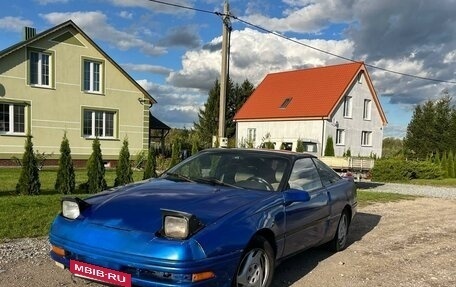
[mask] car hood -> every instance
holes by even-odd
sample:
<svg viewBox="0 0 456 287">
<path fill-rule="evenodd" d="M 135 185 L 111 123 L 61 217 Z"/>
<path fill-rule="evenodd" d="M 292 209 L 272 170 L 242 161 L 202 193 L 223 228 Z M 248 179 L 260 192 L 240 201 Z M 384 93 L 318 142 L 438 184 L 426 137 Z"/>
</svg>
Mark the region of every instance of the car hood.
<svg viewBox="0 0 456 287">
<path fill-rule="evenodd" d="M 86 221 L 91 223 L 124 230 L 150 232 L 157 232 L 162 227 L 162 216 L 161 209 L 166 209 L 180 211 L 195 215 L 203 224 L 207 226 L 228 213 L 247 204 L 257 201 L 265 197 L 265 192 L 187 182 L 176 182 L 164 179 L 157 179 L 149 182 L 124 187 L 118 190 L 101 194 L 85 200 L 91 205 L 83 214 Z"/>
</svg>

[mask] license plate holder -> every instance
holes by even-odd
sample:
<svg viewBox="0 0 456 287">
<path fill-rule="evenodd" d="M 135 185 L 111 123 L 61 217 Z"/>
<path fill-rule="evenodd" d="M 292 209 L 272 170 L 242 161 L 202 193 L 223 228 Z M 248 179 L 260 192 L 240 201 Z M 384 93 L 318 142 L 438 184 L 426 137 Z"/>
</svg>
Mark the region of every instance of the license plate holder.
<svg viewBox="0 0 456 287">
<path fill-rule="evenodd" d="M 118 286 L 127 287 L 131 287 L 131 274 L 98 266 L 75 260 L 70 260 L 70 272 L 79 277 L 101 282 L 107 283 Z"/>
</svg>

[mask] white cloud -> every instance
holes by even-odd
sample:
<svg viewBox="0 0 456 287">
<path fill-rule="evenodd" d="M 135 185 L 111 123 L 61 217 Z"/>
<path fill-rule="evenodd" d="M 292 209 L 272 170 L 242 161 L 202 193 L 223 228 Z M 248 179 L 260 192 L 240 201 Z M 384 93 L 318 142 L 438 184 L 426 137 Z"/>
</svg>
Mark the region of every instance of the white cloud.
<svg viewBox="0 0 456 287">
<path fill-rule="evenodd" d="M 271 34 L 266 34 L 247 28 L 240 31 L 233 31 L 231 38 L 231 48 L 230 77 L 236 82 L 243 82 L 246 78 L 256 86 L 268 73 L 273 72 L 340 63 L 339 59 L 329 56 L 295 43 L 290 42 Z M 217 50 L 202 49 L 187 52 L 182 59 L 182 70 L 171 73 L 167 80 L 172 85 L 190 87 L 208 90 L 213 86 L 214 82 L 220 75 L 221 59 L 221 51 Z M 353 51 L 353 43 L 347 40 L 305 40 L 297 39 L 297 41 L 342 55 L 351 58 Z M 222 39 L 216 38 L 211 41 L 210 46 L 216 46 Z"/>
<path fill-rule="evenodd" d="M 133 17 L 133 13 L 126 11 L 121 11 L 119 14 L 120 17 L 126 19 L 132 19 Z"/>
<path fill-rule="evenodd" d="M 18 32 L 22 31 L 23 28 L 27 26 L 32 26 L 33 22 L 29 20 L 24 19 L 21 17 L 16 17 L 6 16 L 8 17 L 0 18 L 0 29 L 5 30 L 11 31 Z"/>
<path fill-rule="evenodd" d="M 161 66 L 146 64 L 137 64 L 127 63 L 121 65 L 124 69 L 128 71 L 143 72 L 151 73 L 155 74 L 168 75 L 172 72 L 172 69 L 171 69 Z"/>
<path fill-rule="evenodd" d="M 445 55 L 443 63 L 447 64 L 454 63 L 456 62 L 456 50 L 454 50 L 449 52 Z"/>
<path fill-rule="evenodd" d="M 353 8 L 350 4 L 355 1 L 344 1 L 322 0 L 317 1 L 301 0 L 284 0 L 283 2 L 288 5 L 289 8 L 283 11 L 283 17 L 281 18 L 255 13 L 243 17 L 243 19 L 247 21 L 274 31 L 287 32 L 316 33 L 327 27 L 330 23 L 351 22 L 353 14 Z"/>
<path fill-rule="evenodd" d="M 59 24 L 70 19 L 74 21 L 81 29 L 94 39 L 102 40 L 122 50 L 137 48 L 147 54 L 154 55 L 160 55 L 166 53 L 165 49 L 161 47 L 157 47 L 141 39 L 140 36 L 131 33 L 120 31 L 107 23 L 107 16 L 99 11 L 92 11 L 88 12 L 75 12 L 59 13 L 57 12 L 39 15 L 52 24 L 55 25 Z"/>
<path fill-rule="evenodd" d="M 197 89 L 187 88 L 180 88 L 167 85 L 160 85 L 144 79 L 136 81 L 158 101 L 153 107 L 153 114 L 159 119 L 172 127 L 177 127 L 181 128 L 185 127 L 190 128 L 193 126 L 193 122 L 197 121 L 199 109 L 202 108 L 207 99 L 207 93 L 201 91 Z"/>
</svg>

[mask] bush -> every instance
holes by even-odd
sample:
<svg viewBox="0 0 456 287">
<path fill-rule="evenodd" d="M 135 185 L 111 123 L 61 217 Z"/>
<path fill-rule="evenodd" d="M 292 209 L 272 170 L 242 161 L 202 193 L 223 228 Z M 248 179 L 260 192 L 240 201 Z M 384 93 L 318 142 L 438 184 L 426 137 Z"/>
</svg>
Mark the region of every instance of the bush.
<svg viewBox="0 0 456 287">
<path fill-rule="evenodd" d="M 304 145 L 302 140 L 298 139 L 296 148 L 296 152 L 304 152 Z"/>
<path fill-rule="evenodd" d="M 179 141 L 175 141 L 172 145 L 172 150 L 171 161 L 169 167 L 170 168 L 176 165 L 180 162 L 180 155 L 181 145 Z"/>
<path fill-rule="evenodd" d="M 99 139 L 97 138 L 93 141 L 92 148 L 92 153 L 88 161 L 87 166 L 87 171 L 88 181 L 86 187 L 86 191 L 89 193 L 97 193 L 107 188 L 107 185 L 104 177 L 105 175 L 105 169 L 102 157 L 101 149 Z"/>
<path fill-rule="evenodd" d="M 71 155 L 71 150 L 69 145 L 69 141 L 65 132 L 63 139 L 61 143 L 60 152 L 61 153 L 59 161 L 59 169 L 58 169 L 56 181 L 54 186 L 57 191 L 63 194 L 70 194 L 74 192 L 75 188 L 75 175 L 73 163 Z"/>
<path fill-rule="evenodd" d="M 146 165 L 144 172 L 143 179 L 148 179 L 153 177 L 157 177 L 156 168 L 157 170 L 157 163 L 155 151 L 155 147 L 151 146 L 149 149 L 148 154 Z"/>
<path fill-rule="evenodd" d="M 433 163 L 425 161 L 413 161 L 411 160 L 407 161 L 399 159 L 380 159 L 375 162 L 375 166 L 372 170 L 372 180 L 377 181 L 383 182 L 396 181 L 404 181 L 414 179 L 435 179 L 442 178 L 443 174 L 443 170 L 437 165 Z"/>
<path fill-rule="evenodd" d="M 333 138 L 330 136 L 328 136 L 326 143 L 324 154 L 324 156 L 335 156 L 334 146 L 333 142 Z"/>
<path fill-rule="evenodd" d="M 22 168 L 19 180 L 16 186 L 16 193 L 24 195 L 36 195 L 40 193 L 40 189 L 41 185 L 39 178 L 39 170 L 37 164 L 37 160 L 34 153 L 33 149 L 33 145 L 30 134 L 27 137 L 25 145 L 25 149 L 22 160 Z"/>
<path fill-rule="evenodd" d="M 116 177 L 114 182 L 114 186 L 118 186 L 127 184 L 133 182 L 133 172 L 131 166 L 130 159 L 130 155 L 128 147 L 128 140 L 125 138 L 123 142 L 123 145 L 119 154 L 119 158 L 118 161 L 116 168 Z"/>
</svg>

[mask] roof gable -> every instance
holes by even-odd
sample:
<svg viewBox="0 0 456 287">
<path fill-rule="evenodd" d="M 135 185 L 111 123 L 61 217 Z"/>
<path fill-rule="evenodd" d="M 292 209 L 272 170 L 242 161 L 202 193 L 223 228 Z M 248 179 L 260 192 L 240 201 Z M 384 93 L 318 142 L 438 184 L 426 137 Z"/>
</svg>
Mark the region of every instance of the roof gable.
<svg viewBox="0 0 456 287">
<path fill-rule="evenodd" d="M 118 64 L 105 52 L 83 31 L 82 31 L 73 21 L 69 20 L 42 32 L 38 34 L 33 37 L 26 40 L 18 43 L 0 51 L 0 60 L 5 57 L 24 47 L 26 47 L 56 32 L 62 31 L 63 33 L 49 40 L 56 42 L 62 42 L 67 44 L 76 45 L 80 45 L 85 46 L 70 32 L 66 30 L 70 27 L 73 27 L 80 34 L 98 51 L 113 65 L 139 90 L 148 98 L 151 103 L 156 103 L 156 100 L 143 88 Z"/>
<path fill-rule="evenodd" d="M 84 44 L 79 41 L 70 31 L 67 31 L 53 38 L 51 41 L 68 44 L 71 45 L 81 46 L 84 47 Z"/>
<path fill-rule="evenodd" d="M 332 113 L 347 91 L 353 82 L 357 80 L 358 75 L 362 71 L 367 75 L 364 64 L 360 62 L 307 69 L 268 74 L 241 108 L 235 116 L 235 120 L 274 119 L 319 118 L 329 118 Z M 386 123 L 386 118 L 383 113 L 368 76 L 366 76 L 370 90 L 382 116 L 382 120 Z"/>
</svg>

